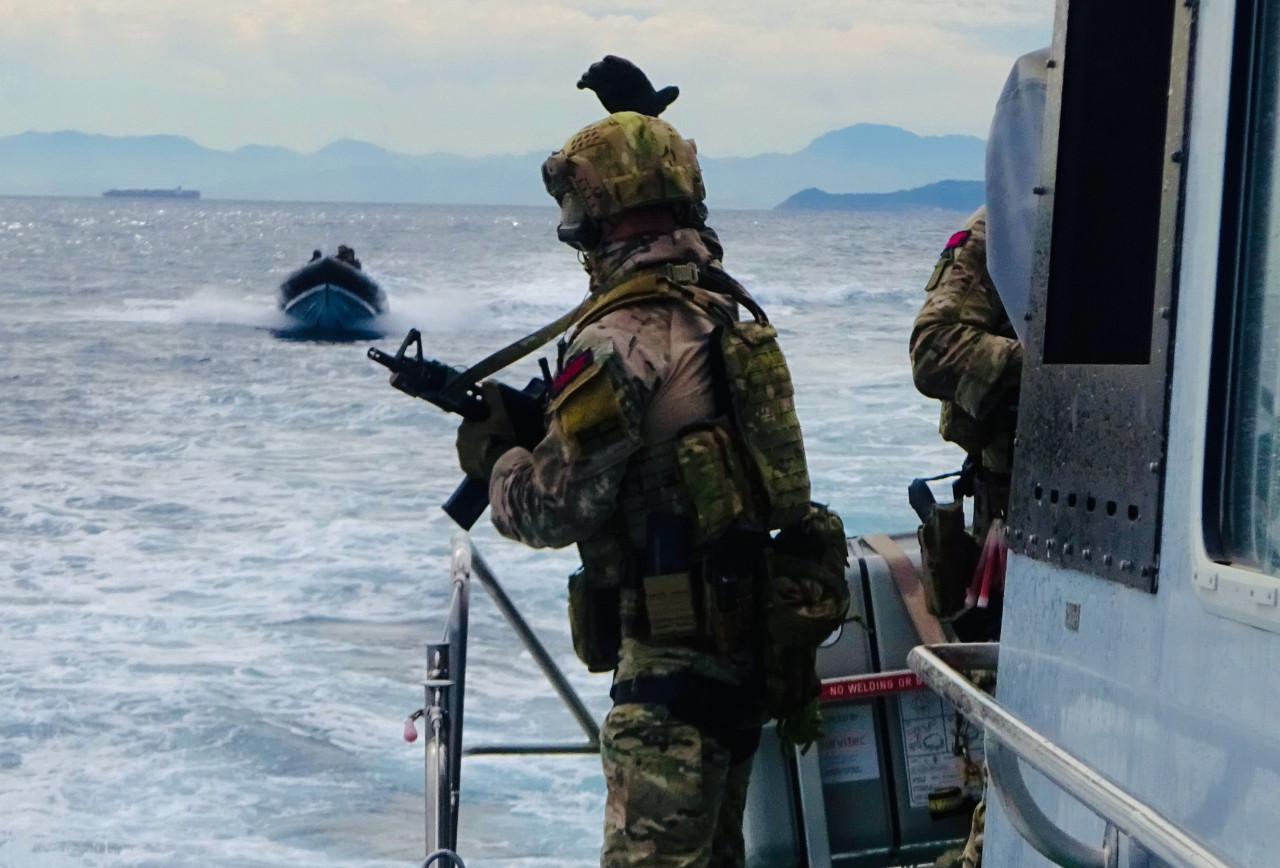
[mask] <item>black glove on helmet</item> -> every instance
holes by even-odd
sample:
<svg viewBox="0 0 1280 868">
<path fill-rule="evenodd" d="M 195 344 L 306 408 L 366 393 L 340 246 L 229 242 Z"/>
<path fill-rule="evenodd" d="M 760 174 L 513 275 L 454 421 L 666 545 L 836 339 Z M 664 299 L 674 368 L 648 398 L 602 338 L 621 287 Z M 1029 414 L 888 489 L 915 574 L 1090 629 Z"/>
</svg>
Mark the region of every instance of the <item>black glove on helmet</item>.
<svg viewBox="0 0 1280 868">
<path fill-rule="evenodd" d="M 592 64 L 577 82 L 578 89 L 589 89 L 595 92 L 603 106 L 610 114 L 627 111 L 631 111 L 654 117 L 659 116 L 679 95 L 679 87 L 669 86 L 656 92 L 645 73 L 637 66 L 624 58 L 608 54 L 601 61 Z"/>
</svg>

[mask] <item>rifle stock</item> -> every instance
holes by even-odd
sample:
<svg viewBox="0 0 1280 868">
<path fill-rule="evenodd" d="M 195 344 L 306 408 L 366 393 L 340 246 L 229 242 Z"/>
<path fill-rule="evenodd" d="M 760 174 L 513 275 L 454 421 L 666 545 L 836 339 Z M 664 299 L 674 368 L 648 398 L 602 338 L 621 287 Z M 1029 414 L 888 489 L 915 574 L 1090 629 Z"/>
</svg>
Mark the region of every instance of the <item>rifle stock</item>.
<svg viewBox="0 0 1280 868">
<path fill-rule="evenodd" d="M 477 383 L 456 396 L 448 389 L 461 372 L 439 361 L 424 358 L 420 331 L 411 329 L 395 354 L 391 355 L 375 347 L 368 348 L 367 357 L 392 371 L 390 383 L 394 388 L 472 421 L 482 421 L 489 417 L 489 408 Z M 522 390 L 498 383 L 504 407 L 514 427 L 517 444 L 527 449 L 533 448 L 546 436 L 544 414 L 548 390 L 546 379 L 536 377 Z M 441 507 L 462 529 L 469 530 L 483 513 L 489 502 L 487 481 L 467 476 Z M 416 347 L 414 355 L 406 355 L 411 346 Z"/>
</svg>

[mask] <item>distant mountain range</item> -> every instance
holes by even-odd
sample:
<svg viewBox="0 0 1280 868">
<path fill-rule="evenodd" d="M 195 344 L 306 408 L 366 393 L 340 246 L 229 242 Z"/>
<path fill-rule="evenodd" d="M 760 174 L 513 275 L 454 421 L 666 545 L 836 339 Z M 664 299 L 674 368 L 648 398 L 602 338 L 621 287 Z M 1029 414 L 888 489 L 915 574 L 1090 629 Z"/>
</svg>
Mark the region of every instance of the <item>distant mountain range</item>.
<svg viewBox="0 0 1280 868">
<path fill-rule="evenodd" d="M 549 204 L 538 167 L 552 149 L 519 155 L 467 157 L 446 154 L 404 155 L 364 142 L 342 139 L 308 155 L 280 147 L 248 146 L 232 151 L 213 150 L 180 136 L 113 137 L 66 131 L 51 133 L 30 132 L 0 139 L 0 194 L 95 196 L 110 188 L 184 188 L 200 190 L 205 198 L 310 201 L 412 202 L 450 204 Z M 985 143 L 972 135 L 921 136 L 893 126 L 860 124 L 823 135 L 798 152 L 733 159 L 701 155 L 711 207 L 771 208 L 799 190 L 814 187 L 837 192 L 880 193 L 928 184 L 943 178 L 974 179 L 982 178 Z"/>
<path fill-rule="evenodd" d="M 974 211 L 983 203 L 985 198 L 984 183 L 980 181 L 958 180 L 947 180 L 911 189 L 885 193 L 858 193 L 832 194 L 816 188 L 810 188 L 793 195 L 777 206 L 775 210 L 896 211 L 935 209 L 961 211 Z"/>
</svg>

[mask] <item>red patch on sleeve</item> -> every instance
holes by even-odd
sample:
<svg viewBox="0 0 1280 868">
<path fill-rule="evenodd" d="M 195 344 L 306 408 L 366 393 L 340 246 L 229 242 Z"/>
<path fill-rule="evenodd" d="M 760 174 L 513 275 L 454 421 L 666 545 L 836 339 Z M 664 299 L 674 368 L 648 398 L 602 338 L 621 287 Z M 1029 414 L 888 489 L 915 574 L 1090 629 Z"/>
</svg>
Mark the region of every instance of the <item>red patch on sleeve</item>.
<svg viewBox="0 0 1280 868">
<path fill-rule="evenodd" d="M 553 381 L 552 388 L 553 394 L 558 394 L 571 382 L 590 367 L 593 361 L 592 351 L 588 349 L 578 353 L 568 359 L 563 368 Z"/>
<path fill-rule="evenodd" d="M 970 237 L 972 231 L 966 230 L 962 230 L 951 236 L 946 245 L 943 251 L 952 249 L 961 245 Z"/>
</svg>

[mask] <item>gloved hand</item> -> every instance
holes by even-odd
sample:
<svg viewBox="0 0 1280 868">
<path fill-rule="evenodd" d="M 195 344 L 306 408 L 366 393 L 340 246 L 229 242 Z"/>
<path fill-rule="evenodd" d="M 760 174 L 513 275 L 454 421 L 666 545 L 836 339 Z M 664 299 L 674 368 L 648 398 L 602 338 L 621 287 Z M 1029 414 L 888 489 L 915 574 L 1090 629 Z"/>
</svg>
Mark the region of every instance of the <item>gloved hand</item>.
<svg viewBox="0 0 1280 868">
<path fill-rule="evenodd" d="M 517 445 L 514 427 L 504 405 L 497 382 L 487 381 L 481 385 L 482 394 L 489 409 L 489 417 L 482 421 L 464 420 L 459 427 L 456 442 L 456 448 L 461 469 L 470 477 L 487 480 L 491 476 L 493 467 L 501 455 Z"/>
<path fill-rule="evenodd" d="M 578 89 L 590 89 L 595 92 L 603 106 L 610 113 L 632 111 L 655 117 L 659 116 L 679 95 L 679 89 L 673 85 L 656 92 L 646 75 L 639 67 L 624 58 L 607 54 L 601 61 L 592 64 L 577 82 Z"/>
</svg>

